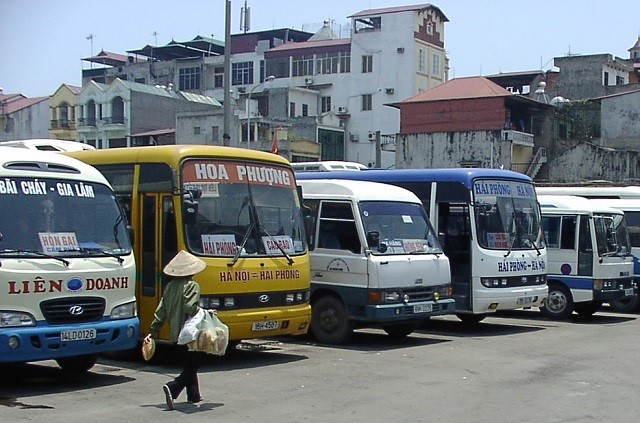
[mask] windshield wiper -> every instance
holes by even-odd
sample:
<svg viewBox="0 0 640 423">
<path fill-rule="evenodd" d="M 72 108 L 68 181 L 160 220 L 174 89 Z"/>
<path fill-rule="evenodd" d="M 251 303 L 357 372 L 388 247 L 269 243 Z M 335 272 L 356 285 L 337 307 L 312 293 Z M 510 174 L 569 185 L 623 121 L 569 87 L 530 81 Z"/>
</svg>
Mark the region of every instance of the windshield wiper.
<svg viewBox="0 0 640 423">
<path fill-rule="evenodd" d="M 534 248 L 537 252 L 538 257 L 541 253 L 535 242 L 534 242 L 528 235 L 524 237 Z"/>
<path fill-rule="evenodd" d="M 293 265 L 294 261 L 289 254 L 285 251 L 277 240 L 274 236 L 270 234 L 264 225 L 261 225 L 261 228 L 267 236 L 271 237 L 270 238 L 276 245 L 281 252 L 286 258 L 288 262 L 289 265 Z"/>
<path fill-rule="evenodd" d="M 237 246 L 235 255 L 234 256 L 231 262 L 227 263 L 227 267 L 233 267 L 238 260 L 241 253 L 244 248 L 255 225 L 254 222 L 251 222 L 245 233 L 243 238 L 239 246 Z"/>
<path fill-rule="evenodd" d="M 118 260 L 119 264 L 122 264 L 125 260 L 120 256 L 102 249 L 97 248 L 77 247 L 73 247 L 71 248 L 67 248 L 60 251 L 63 252 L 78 252 L 92 254 L 100 254 L 105 256 L 112 257 Z"/>
<path fill-rule="evenodd" d="M 0 254 L 32 254 L 43 257 L 54 259 L 62 262 L 65 266 L 69 266 L 69 261 L 61 257 L 41 252 L 41 251 L 25 249 L 4 249 L 0 250 Z"/>
</svg>

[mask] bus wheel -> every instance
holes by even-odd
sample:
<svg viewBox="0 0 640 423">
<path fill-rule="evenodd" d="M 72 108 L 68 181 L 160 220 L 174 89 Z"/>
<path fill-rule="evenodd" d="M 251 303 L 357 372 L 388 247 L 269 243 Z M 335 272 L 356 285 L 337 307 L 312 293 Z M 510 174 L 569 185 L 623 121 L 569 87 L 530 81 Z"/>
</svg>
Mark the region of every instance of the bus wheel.
<svg viewBox="0 0 640 423">
<path fill-rule="evenodd" d="M 344 305 L 339 299 L 333 296 L 326 296 L 317 300 L 312 306 L 311 330 L 313 335 L 319 342 L 329 344 L 341 344 L 347 341 L 352 334 L 353 328 L 352 324 L 348 319 Z"/>
<path fill-rule="evenodd" d="M 640 310 L 640 301 L 637 295 L 633 297 L 617 300 L 610 301 L 609 304 L 611 310 L 620 313 L 631 313 L 636 312 Z"/>
<path fill-rule="evenodd" d="M 395 339 L 403 339 L 412 333 L 418 328 L 419 322 L 410 322 L 408 323 L 404 323 L 387 326 L 383 328 L 386 333 L 391 337 Z"/>
<path fill-rule="evenodd" d="M 458 313 L 460 314 L 456 314 L 457 318 L 466 324 L 476 324 L 480 322 L 486 318 L 486 314 L 478 314 L 462 313 Z"/>
<path fill-rule="evenodd" d="M 574 305 L 574 309 L 580 317 L 590 317 L 599 310 L 603 303 L 599 301 L 591 301 L 589 302 L 579 303 Z"/>
<path fill-rule="evenodd" d="M 544 305 L 540 309 L 542 315 L 550 319 L 559 320 L 567 319 L 572 313 L 574 308 L 573 301 L 570 292 L 565 287 L 558 285 L 549 285 L 549 293 Z"/>
<path fill-rule="evenodd" d="M 94 366 L 97 361 L 97 355 L 93 354 L 91 355 L 87 355 L 68 357 L 61 358 L 55 359 L 60 368 L 65 372 L 74 374 L 78 374 L 86 372 Z"/>
</svg>

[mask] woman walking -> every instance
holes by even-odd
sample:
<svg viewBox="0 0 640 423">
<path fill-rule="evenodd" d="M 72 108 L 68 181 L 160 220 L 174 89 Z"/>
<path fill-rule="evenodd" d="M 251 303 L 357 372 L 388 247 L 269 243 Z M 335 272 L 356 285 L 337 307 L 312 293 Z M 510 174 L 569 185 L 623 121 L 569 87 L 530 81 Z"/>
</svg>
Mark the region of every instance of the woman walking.
<svg viewBox="0 0 640 423">
<path fill-rule="evenodd" d="M 170 341 L 177 343 L 180 331 L 187 319 L 198 312 L 200 295 L 200 286 L 193 280 L 193 276 L 206 268 L 205 262 L 182 249 L 164 268 L 163 273 L 174 278 L 167 285 L 155 312 L 154 319 L 150 326 L 150 333 L 145 340 L 153 338 L 157 339 L 163 323 L 167 321 L 170 327 Z M 197 403 L 202 400 L 200 393 L 197 373 L 200 365 L 202 352 L 187 350 L 185 355 L 183 370 L 176 378 L 163 386 L 167 408 L 173 409 L 175 400 L 186 387 L 187 402 Z"/>
</svg>

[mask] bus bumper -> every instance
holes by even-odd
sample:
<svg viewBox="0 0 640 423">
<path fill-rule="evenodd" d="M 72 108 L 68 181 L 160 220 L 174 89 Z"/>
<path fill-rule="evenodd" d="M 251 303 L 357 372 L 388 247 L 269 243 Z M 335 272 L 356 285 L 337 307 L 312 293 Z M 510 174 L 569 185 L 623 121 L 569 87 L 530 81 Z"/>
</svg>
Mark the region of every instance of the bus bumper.
<svg viewBox="0 0 640 423">
<path fill-rule="evenodd" d="M 309 304 L 303 304 L 301 305 L 282 308 L 275 310 L 243 311 L 227 317 L 223 312 L 219 312 L 219 319 L 229 327 L 229 339 L 239 341 L 245 339 L 251 339 L 267 337 L 290 335 L 302 335 L 307 333 L 310 324 L 311 316 L 311 308 Z"/>
<path fill-rule="evenodd" d="M 601 301 L 606 302 L 614 300 L 620 300 L 633 298 L 633 297 L 638 295 L 638 288 L 634 287 L 632 288 L 609 290 L 595 290 L 593 296 L 594 301 Z"/>
<path fill-rule="evenodd" d="M 478 293 L 474 299 L 473 313 L 490 313 L 499 310 L 511 310 L 534 307 L 541 307 L 548 296 L 548 288 L 546 284 L 544 285 L 528 286 L 528 287 L 516 290 L 511 290 L 505 293 L 496 294 L 496 290 L 486 289 Z M 483 292 L 487 294 L 487 298 L 483 298 Z"/>
<path fill-rule="evenodd" d="M 404 304 L 406 303 L 366 305 L 365 310 L 365 315 L 360 317 L 355 316 L 355 319 L 374 323 L 391 322 L 413 320 L 419 320 L 433 316 L 451 314 L 455 313 L 455 301 L 452 297 L 435 301 L 427 301 Z"/>
<path fill-rule="evenodd" d="M 131 319 L 113 320 L 107 319 L 97 322 L 69 325 L 51 325 L 41 322 L 32 327 L 26 327 L 4 328 L 0 329 L 0 363 L 38 361 L 65 357 L 94 354 L 130 349 L 136 347 L 140 336 L 139 319 L 136 317 Z M 62 333 L 68 332 L 72 338 L 77 337 L 78 331 L 85 333 L 95 329 L 95 338 L 91 339 L 71 340 L 62 340 Z"/>
</svg>

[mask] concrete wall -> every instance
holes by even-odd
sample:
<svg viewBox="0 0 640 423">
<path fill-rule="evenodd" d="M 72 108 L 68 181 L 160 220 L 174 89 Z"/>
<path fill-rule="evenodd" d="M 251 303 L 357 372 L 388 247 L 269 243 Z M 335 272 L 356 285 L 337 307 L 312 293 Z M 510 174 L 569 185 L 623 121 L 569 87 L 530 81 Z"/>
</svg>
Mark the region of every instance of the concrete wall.
<svg viewBox="0 0 640 423">
<path fill-rule="evenodd" d="M 561 153 L 550 159 L 547 164 L 548 176 L 547 182 L 578 182 L 588 180 L 606 180 L 619 182 L 631 179 L 637 179 L 640 174 L 638 162 L 640 158 L 640 151 L 626 151 L 603 148 L 587 142 L 579 143 L 561 143 L 553 149 Z"/>
<path fill-rule="evenodd" d="M 603 144 L 608 147 L 636 150 L 640 150 L 640 91 L 630 93 L 601 99 L 601 136 Z"/>
<path fill-rule="evenodd" d="M 511 151 L 511 143 L 502 139 L 500 131 L 479 131 L 475 132 L 440 133 L 398 135 L 396 146 L 396 168 L 435 168 L 458 167 L 465 163 L 467 164 L 476 162 L 478 166 L 488 168 L 492 167 L 497 168 L 502 166 L 506 169 L 511 169 L 512 164 Z"/>
<path fill-rule="evenodd" d="M 6 123 L 5 130 L 0 132 L 0 141 L 29 139 L 34 138 L 49 138 L 49 108 L 50 100 L 46 99 L 5 116 Z"/>
</svg>

